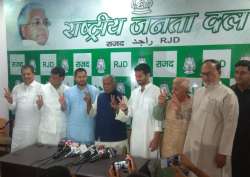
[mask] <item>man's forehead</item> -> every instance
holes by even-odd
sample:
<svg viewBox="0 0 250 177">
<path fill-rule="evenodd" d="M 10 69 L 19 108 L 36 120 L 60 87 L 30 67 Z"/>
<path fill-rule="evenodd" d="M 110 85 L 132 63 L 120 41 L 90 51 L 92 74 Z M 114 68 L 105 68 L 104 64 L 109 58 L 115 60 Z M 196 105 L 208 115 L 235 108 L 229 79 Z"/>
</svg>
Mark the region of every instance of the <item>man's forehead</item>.
<svg viewBox="0 0 250 177">
<path fill-rule="evenodd" d="M 31 72 L 32 74 L 32 70 L 29 68 L 24 68 L 23 70 L 22 68 L 22 73 L 30 73 Z"/>
<path fill-rule="evenodd" d="M 207 70 L 212 70 L 216 69 L 216 64 L 211 62 L 206 62 L 208 63 L 204 63 L 202 66 L 202 69 Z"/>
<path fill-rule="evenodd" d="M 238 66 L 237 65 L 236 70 L 240 70 L 249 71 L 247 66 Z"/>
<path fill-rule="evenodd" d="M 41 9 L 32 9 L 29 15 L 29 17 L 30 19 L 36 17 L 41 18 L 45 18 L 45 15 L 43 10 Z"/>
</svg>

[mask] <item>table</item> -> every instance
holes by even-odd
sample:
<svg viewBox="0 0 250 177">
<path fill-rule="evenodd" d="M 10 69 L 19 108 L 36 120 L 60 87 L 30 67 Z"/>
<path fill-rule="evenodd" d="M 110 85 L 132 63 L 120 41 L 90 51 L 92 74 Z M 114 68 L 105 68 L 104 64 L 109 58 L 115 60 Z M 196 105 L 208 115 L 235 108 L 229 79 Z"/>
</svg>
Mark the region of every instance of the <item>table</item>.
<svg viewBox="0 0 250 177">
<path fill-rule="evenodd" d="M 77 159 L 75 158 L 69 158 L 59 161 L 50 161 L 44 164 L 36 162 L 47 157 L 51 156 L 57 149 L 57 147 L 48 145 L 35 144 L 35 145 L 30 146 L 21 150 L 9 154 L 0 158 L 1 168 L 1 177 L 37 177 L 43 173 L 45 169 L 52 166 L 59 165 L 64 166 Z M 113 159 L 106 159 L 97 161 L 93 163 L 86 163 L 81 165 L 75 166 L 71 168 L 72 173 L 79 177 L 87 176 L 90 177 L 106 177 L 108 169 L 113 161 L 123 160 L 125 156 L 120 156 L 120 155 Z M 140 158 L 134 158 L 138 168 L 139 168 L 148 160 Z"/>
</svg>

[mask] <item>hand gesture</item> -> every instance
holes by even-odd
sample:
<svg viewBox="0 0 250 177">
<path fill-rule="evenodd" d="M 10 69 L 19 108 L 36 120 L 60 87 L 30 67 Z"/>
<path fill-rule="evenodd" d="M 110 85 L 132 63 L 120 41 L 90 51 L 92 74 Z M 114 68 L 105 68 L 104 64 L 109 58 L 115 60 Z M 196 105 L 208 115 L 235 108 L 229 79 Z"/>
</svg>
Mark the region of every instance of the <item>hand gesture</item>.
<svg viewBox="0 0 250 177">
<path fill-rule="evenodd" d="M 158 98 L 158 104 L 161 106 L 165 106 L 166 102 L 167 95 L 167 91 L 164 89 L 165 90 L 160 90 L 160 94 Z"/>
<path fill-rule="evenodd" d="M 114 167 L 114 164 L 112 164 L 109 169 L 108 172 L 108 176 L 111 177 L 120 177 L 120 175 L 119 170 Z"/>
<path fill-rule="evenodd" d="M 38 95 L 37 98 L 36 103 L 38 107 L 39 110 L 43 105 L 43 100 L 42 95 Z"/>
<path fill-rule="evenodd" d="M 225 166 L 226 162 L 226 155 L 220 154 L 217 153 L 215 157 L 215 162 L 217 166 L 217 168 L 223 168 Z"/>
<path fill-rule="evenodd" d="M 4 88 L 4 96 L 6 100 L 7 100 L 9 104 L 12 104 L 13 103 L 13 99 L 11 93 L 8 89 Z"/>
<path fill-rule="evenodd" d="M 185 167 L 189 169 L 190 170 L 194 168 L 194 164 L 190 161 L 186 155 L 182 154 L 180 154 L 180 164 Z"/>
<path fill-rule="evenodd" d="M 157 149 L 159 146 L 161 138 L 161 136 L 160 132 L 155 132 L 154 135 L 153 139 L 150 141 L 149 148 L 151 151 L 152 152 L 156 150 L 157 150 Z"/>
<path fill-rule="evenodd" d="M 119 108 L 117 100 L 115 99 L 115 95 L 111 95 L 111 103 L 110 104 L 113 109 L 116 110 Z"/>
<path fill-rule="evenodd" d="M 64 95 L 60 95 L 58 100 L 61 106 L 63 106 L 65 104 L 65 100 Z"/>
<path fill-rule="evenodd" d="M 124 98 L 123 96 L 122 99 L 118 97 L 117 98 L 119 102 L 119 104 L 118 104 L 120 109 L 124 112 L 127 112 L 128 110 L 128 108 Z"/>
<path fill-rule="evenodd" d="M 173 94 L 173 96 L 171 100 L 173 107 L 173 109 L 177 112 L 181 111 L 181 104 L 176 95 L 177 94 Z"/>
<path fill-rule="evenodd" d="M 135 171 L 136 171 L 137 167 L 136 169 L 136 165 L 135 162 L 131 155 L 127 154 L 126 159 L 128 162 L 128 169 L 129 173 L 131 173 Z"/>
<path fill-rule="evenodd" d="M 91 105 L 92 102 L 90 93 L 88 92 L 84 92 L 85 94 L 84 99 L 83 97 L 84 101 L 88 104 L 86 105 Z"/>
</svg>

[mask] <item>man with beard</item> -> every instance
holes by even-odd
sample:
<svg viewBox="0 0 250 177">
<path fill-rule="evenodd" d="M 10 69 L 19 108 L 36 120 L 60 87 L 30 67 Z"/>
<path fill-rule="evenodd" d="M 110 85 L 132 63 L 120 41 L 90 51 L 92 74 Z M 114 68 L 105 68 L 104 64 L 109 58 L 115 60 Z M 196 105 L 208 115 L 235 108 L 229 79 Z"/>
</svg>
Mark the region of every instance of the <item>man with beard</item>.
<svg viewBox="0 0 250 177">
<path fill-rule="evenodd" d="M 133 90 L 128 103 L 126 103 L 125 99 L 120 100 L 119 103 L 120 110 L 117 116 L 118 119 L 122 120 L 132 118 L 132 129 L 130 141 L 130 149 L 131 155 L 139 157 L 148 158 L 156 158 L 159 154 L 160 134 L 162 129 L 161 125 L 161 121 L 156 120 L 153 115 L 153 109 L 158 103 L 158 97 L 160 94 L 160 88 L 156 86 L 150 82 L 151 70 L 147 64 L 143 63 L 136 66 L 134 70 L 135 70 L 135 77 L 139 87 Z"/>
<path fill-rule="evenodd" d="M 239 115 L 237 128 L 235 137 L 234 141 L 232 157 L 232 176 L 235 177 L 246 176 L 250 176 L 249 168 L 250 160 L 249 152 L 250 146 L 250 129 L 249 131 L 250 123 L 250 69 L 250 61 L 246 60 L 241 60 L 235 64 L 235 78 L 236 84 L 231 87 L 237 96 L 238 97 L 239 107 Z"/>
<path fill-rule="evenodd" d="M 94 119 L 89 116 L 89 113 L 92 106 L 99 92 L 99 90 L 95 87 L 89 84 L 87 84 L 87 72 L 86 70 L 82 68 L 78 68 L 77 70 L 76 68 L 74 75 L 74 79 L 76 83 L 76 85 L 66 90 L 64 94 L 65 98 L 65 102 L 64 106 L 63 106 L 66 111 L 67 121 L 67 138 L 71 139 L 71 140 L 86 144 L 93 144 L 95 139 L 94 134 Z"/>
</svg>

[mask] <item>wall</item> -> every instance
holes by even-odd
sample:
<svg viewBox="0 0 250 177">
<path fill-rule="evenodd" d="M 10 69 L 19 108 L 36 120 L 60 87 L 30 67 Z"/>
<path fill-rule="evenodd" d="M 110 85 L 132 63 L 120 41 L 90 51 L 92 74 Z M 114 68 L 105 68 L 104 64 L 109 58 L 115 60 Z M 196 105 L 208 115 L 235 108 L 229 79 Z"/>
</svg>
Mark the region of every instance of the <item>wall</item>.
<svg viewBox="0 0 250 177">
<path fill-rule="evenodd" d="M 6 118 L 7 120 L 8 116 L 8 110 L 3 94 L 3 88 L 8 88 L 8 70 L 7 59 L 7 55 L 6 36 L 6 27 L 4 15 L 4 7 L 3 0 L 0 0 L 0 39 L 0 117 Z"/>
<path fill-rule="evenodd" d="M 101 88 L 101 79 L 103 75 L 111 73 L 118 79 L 118 88 L 129 96 L 131 91 L 136 85 L 134 80 L 133 69 L 138 63 L 145 62 L 152 66 L 153 75 L 152 79 L 155 84 L 170 90 L 172 81 L 176 77 L 188 77 L 191 81 L 190 87 L 191 91 L 202 85 L 200 78 L 200 68 L 203 60 L 211 58 L 219 60 L 222 65 L 222 81 L 229 86 L 233 82 L 234 64 L 239 60 L 250 55 L 250 22 L 249 18 L 250 10 L 250 1 L 246 0 L 233 1 L 229 3 L 225 0 L 199 0 L 132 0 L 128 1 L 104 0 L 83 1 L 79 0 L 50 0 L 39 1 L 33 0 L 19 1 L 6 1 L 6 6 L 11 7 L 6 13 L 9 18 L 6 20 L 7 28 L 8 52 L 10 79 L 9 85 L 11 88 L 20 81 L 20 69 L 23 64 L 29 63 L 36 67 L 36 80 L 46 83 L 48 79 L 50 69 L 59 64 L 66 69 L 67 76 L 65 82 L 69 85 L 73 85 L 73 72 L 76 68 L 83 67 L 89 72 L 89 82 Z M 49 33 L 32 40 L 24 40 L 20 38 L 19 24 L 35 27 L 35 24 L 24 19 L 18 20 L 19 13 L 28 2 L 42 2 L 41 7 L 45 12 L 47 19 L 45 25 Z"/>
</svg>

